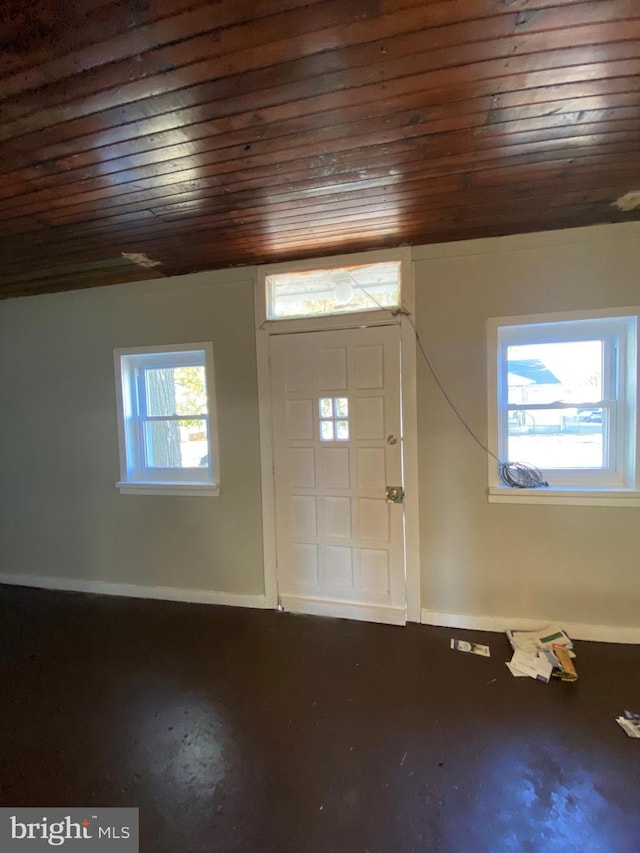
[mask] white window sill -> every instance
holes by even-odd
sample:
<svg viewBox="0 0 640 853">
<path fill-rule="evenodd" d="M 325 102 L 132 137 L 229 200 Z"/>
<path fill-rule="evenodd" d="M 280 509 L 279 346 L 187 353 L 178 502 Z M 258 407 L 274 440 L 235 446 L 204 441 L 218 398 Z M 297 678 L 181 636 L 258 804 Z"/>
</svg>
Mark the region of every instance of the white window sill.
<svg viewBox="0 0 640 853">
<path fill-rule="evenodd" d="M 506 503 L 552 505 L 591 506 L 615 506 L 636 507 L 640 506 L 640 491 L 623 489 L 555 489 L 551 488 L 529 489 L 523 489 L 504 487 L 490 487 L 487 492 L 488 503 Z"/>
<path fill-rule="evenodd" d="M 197 496 L 220 496 L 220 486 L 216 483 L 176 483 L 117 481 L 115 485 L 122 494 L 182 495 Z"/>
</svg>

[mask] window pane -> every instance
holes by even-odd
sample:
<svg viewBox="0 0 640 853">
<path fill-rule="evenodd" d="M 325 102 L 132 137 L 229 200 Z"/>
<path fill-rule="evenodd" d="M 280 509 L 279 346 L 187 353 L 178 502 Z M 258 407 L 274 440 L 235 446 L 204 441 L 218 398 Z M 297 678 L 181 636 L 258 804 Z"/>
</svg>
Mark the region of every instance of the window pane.
<svg viewBox="0 0 640 853">
<path fill-rule="evenodd" d="M 321 398 L 319 402 L 320 414 L 321 418 L 332 418 L 332 398 Z"/>
<path fill-rule="evenodd" d="M 191 418 L 178 421 L 146 421 L 144 425 L 145 435 L 145 450 L 146 466 L 152 468 L 188 468 L 207 467 L 209 463 L 207 435 L 207 420 L 200 418 Z"/>
<path fill-rule="evenodd" d="M 508 402 L 512 404 L 540 404 L 558 402 L 572 403 L 597 402 L 603 400 L 602 379 L 603 345 L 601 340 L 513 346 L 507 347 L 508 371 Z"/>
<path fill-rule="evenodd" d="M 595 409 L 542 409 L 510 411 L 508 415 L 508 460 L 528 463 L 544 469 L 573 468 L 583 469 L 600 468 L 606 465 L 604 440 L 607 410 Z"/>
<path fill-rule="evenodd" d="M 400 305 L 400 261 L 394 261 L 338 268 L 274 274 L 266 276 L 267 298 L 267 319 L 318 316 L 362 311 L 379 310 L 386 307 L 394 307 Z"/>
<path fill-rule="evenodd" d="M 333 421 L 320 421 L 320 436 L 321 440 L 326 441 L 332 441 L 334 438 L 333 425 Z"/>
<path fill-rule="evenodd" d="M 348 417 L 348 398 L 336 398 L 334 401 L 335 412 L 335 416 L 339 418 L 344 418 Z"/>
<path fill-rule="evenodd" d="M 348 421 L 336 421 L 336 439 L 340 441 L 347 441 L 349 438 L 349 432 Z"/>
<path fill-rule="evenodd" d="M 148 369 L 144 371 L 145 379 L 147 414 L 151 416 L 180 415 L 194 415 L 207 413 L 205 370 L 204 366 L 186 366 L 188 367 Z"/>
<path fill-rule="evenodd" d="M 175 368 L 176 396 L 176 415 L 192 415 L 207 414 L 207 403 L 205 370 L 204 366 L 187 366 Z"/>
<path fill-rule="evenodd" d="M 162 368 L 160 369 L 152 369 L 144 371 L 147 413 L 152 416 L 177 415 L 176 407 L 175 368 Z"/>
</svg>

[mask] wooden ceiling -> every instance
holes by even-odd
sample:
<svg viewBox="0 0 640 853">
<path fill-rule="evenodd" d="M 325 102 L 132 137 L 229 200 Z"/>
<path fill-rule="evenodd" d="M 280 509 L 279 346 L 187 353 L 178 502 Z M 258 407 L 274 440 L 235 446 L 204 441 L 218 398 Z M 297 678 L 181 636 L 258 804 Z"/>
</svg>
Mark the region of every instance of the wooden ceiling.
<svg viewBox="0 0 640 853">
<path fill-rule="evenodd" d="M 611 204 L 623 194 L 640 188 L 640 1 L 636 0 L 146 0 L 4 0 L 0 5 L 0 295 L 5 297 L 106 284 L 207 269 L 369 249 L 639 219 L 640 207 L 624 212 Z"/>
</svg>

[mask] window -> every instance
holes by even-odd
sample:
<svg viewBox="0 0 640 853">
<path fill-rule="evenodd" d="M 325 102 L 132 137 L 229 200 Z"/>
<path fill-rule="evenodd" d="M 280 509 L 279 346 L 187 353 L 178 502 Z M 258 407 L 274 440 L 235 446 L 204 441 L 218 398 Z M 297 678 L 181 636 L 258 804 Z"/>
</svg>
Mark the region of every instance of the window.
<svg viewBox="0 0 640 853">
<path fill-rule="evenodd" d="M 401 298 L 401 259 L 384 262 L 272 273 L 266 275 L 267 320 L 277 320 L 290 318 L 311 317 L 377 310 L 399 307 Z"/>
<path fill-rule="evenodd" d="M 502 461 L 530 463 L 540 469 L 552 490 L 632 490 L 636 489 L 637 371 L 636 336 L 638 317 L 634 316 L 578 316 L 559 319 L 518 318 L 489 322 L 490 364 L 489 371 L 491 448 Z M 492 475 L 491 486 L 499 486 L 496 471 Z"/>
<path fill-rule="evenodd" d="M 117 485 L 122 492 L 176 494 L 218 494 L 217 431 L 215 415 L 213 385 L 213 359 L 211 345 L 206 343 L 169 347 L 117 350 L 115 354 L 119 418 L 121 478 Z"/>
<path fill-rule="evenodd" d="M 348 398 L 320 398 L 319 403 L 319 417 L 320 441 L 349 441 L 349 417 Z"/>
</svg>

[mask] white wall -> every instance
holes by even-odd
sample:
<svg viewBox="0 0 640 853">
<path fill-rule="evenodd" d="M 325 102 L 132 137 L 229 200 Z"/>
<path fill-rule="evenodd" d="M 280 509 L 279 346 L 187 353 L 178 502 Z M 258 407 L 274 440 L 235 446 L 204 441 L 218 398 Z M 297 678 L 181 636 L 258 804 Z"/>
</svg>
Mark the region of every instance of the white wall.
<svg viewBox="0 0 640 853">
<path fill-rule="evenodd" d="M 1 470 L 0 569 L 2 573 L 261 595 L 263 586 L 255 337 L 253 314 L 253 269 L 244 269 L 8 301 L 0 303 L 0 466 Z M 113 348 L 200 341 L 213 340 L 220 430 L 222 494 L 218 497 L 122 495 L 113 487 L 119 472 Z"/>
<path fill-rule="evenodd" d="M 249 268 L 0 302 L 0 572 L 29 579 L 50 577 L 256 596 L 263 593 L 257 394 L 253 310 L 253 268 Z M 430 611 L 478 617 L 558 618 L 568 622 L 640 627 L 640 509 L 487 504 L 487 460 L 449 410 L 423 364 L 418 371 L 420 465 L 422 607 Z M 486 321 L 487 317 L 640 304 L 640 223 L 415 248 L 417 323 L 423 340 L 447 388 L 474 429 L 486 440 Z M 112 353 L 115 347 L 213 340 L 219 408 L 222 495 L 218 498 L 120 495 L 114 486 L 119 471 Z"/>
<path fill-rule="evenodd" d="M 420 494 L 422 561 L 422 607 L 434 612 L 530 618 L 616 626 L 640 626 L 640 509 L 487 504 L 487 459 L 447 406 L 423 363 L 419 367 Z M 485 443 L 487 439 L 486 370 L 486 321 L 489 317 L 640 305 L 640 224 L 635 223 L 416 248 L 415 252 L 418 329 L 443 383 L 471 426 Z"/>
</svg>

